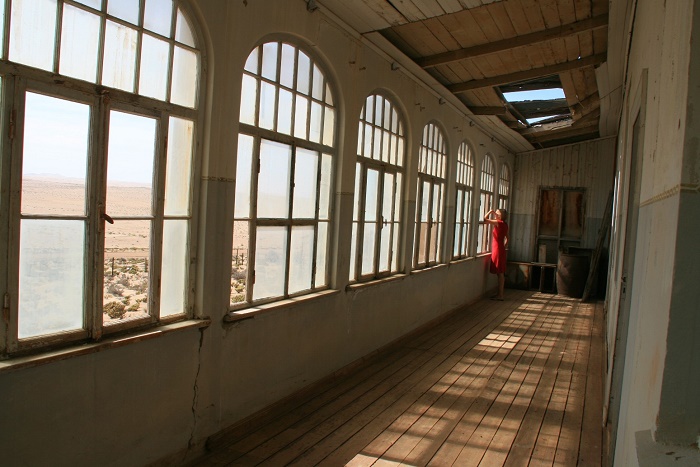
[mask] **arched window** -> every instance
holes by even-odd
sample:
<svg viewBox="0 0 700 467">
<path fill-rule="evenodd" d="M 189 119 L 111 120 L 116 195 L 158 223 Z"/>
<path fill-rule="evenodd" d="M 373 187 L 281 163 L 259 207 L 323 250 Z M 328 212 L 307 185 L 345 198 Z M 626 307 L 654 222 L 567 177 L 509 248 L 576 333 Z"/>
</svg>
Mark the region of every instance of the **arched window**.
<svg viewBox="0 0 700 467">
<path fill-rule="evenodd" d="M 473 185 L 475 164 L 472 150 L 465 141 L 459 147 L 458 155 L 456 181 L 456 193 L 455 230 L 453 252 L 453 259 L 468 257 L 470 251 L 471 211 L 472 207 Z"/>
<path fill-rule="evenodd" d="M 478 238 L 478 253 L 483 253 L 491 251 L 491 243 L 490 238 L 492 227 L 488 224 L 483 223 L 483 219 L 488 211 L 494 209 L 495 171 L 493 159 L 487 154 L 483 159 L 482 164 L 480 182 L 480 220 Z"/>
<path fill-rule="evenodd" d="M 171 0 L 132 2 L 14 0 L 2 3 L 10 25 L 1 32 L 7 54 L 0 59 L 2 86 L 7 86 L 3 108 L 13 104 L 10 121 L 2 123 L 11 133 L 11 146 L 3 148 L 17 163 L 2 167 L 12 181 L 10 198 L 2 200 L 2 212 L 11 212 L 9 236 L 7 240 L 10 314 L 7 351 L 90 338 L 124 329 L 189 317 L 193 280 L 190 267 L 194 168 L 198 114 L 199 53 L 187 15 Z"/>
<path fill-rule="evenodd" d="M 301 49 L 289 43 L 275 41 L 262 44 L 253 50 L 246 61 L 242 84 L 236 177 L 231 286 L 231 306 L 239 306 L 276 300 L 324 288 L 328 285 L 328 254 L 330 229 L 331 193 L 336 116 L 331 89 L 320 66 Z"/>
<path fill-rule="evenodd" d="M 405 138 L 404 133 L 404 125 L 391 101 L 382 95 L 374 94 L 367 97 L 360 119 L 358 138 L 351 254 L 350 280 L 366 280 L 398 272 L 398 248 L 401 231 L 401 209 Z"/>
<path fill-rule="evenodd" d="M 446 145 L 442 132 L 437 125 L 430 123 L 424 127 L 419 157 L 416 217 L 416 230 L 414 240 L 414 268 L 426 267 L 437 263 L 441 254 L 441 244 L 440 239 L 442 232 L 443 218 L 442 214 L 445 185 L 446 163 L 447 156 Z"/>
<path fill-rule="evenodd" d="M 510 208 L 509 200 L 510 192 L 510 172 L 509 167 L 505 164 L 503 164 L 501 170 L 499 180 L 499 209 L 504 209 L 509 210 Z"/>
</svg>

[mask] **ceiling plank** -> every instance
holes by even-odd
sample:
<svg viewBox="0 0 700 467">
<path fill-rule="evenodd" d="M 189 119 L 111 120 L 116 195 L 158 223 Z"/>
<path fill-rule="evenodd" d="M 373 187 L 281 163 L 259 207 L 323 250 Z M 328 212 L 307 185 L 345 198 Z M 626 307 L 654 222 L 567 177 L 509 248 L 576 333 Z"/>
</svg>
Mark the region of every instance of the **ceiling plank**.
<svg viewBox="0 0 700 467">
<path fill-rule="evenodd" d="M 467 91 L 472 89 L 516 82 L 576 69 L 582 68 L 586 66 L 594 66 L 606 61 L 606 54 L 602 53 L 572 61 L 544 67 L 491 77 L 480 80 L 474 80 L 450 85 L 448 88 L 451 92 L 456 93 Z"/>
<path fill-rule="evenodd" d="M 362 0 L 363 3 L 375 13 L 391 25 L 395 26 L 408 23 L 408 19 L 403 15 L 389 3 L 384 0 Z"/>
<path fill-rule="evenodd" d="M 436 0 L 442 8 L 447 14 L 454 13 L 463 9 L 463 7 L 458 0 Z"/>
<path fill-rule="evenodd" d="M 410 0 L 395 0 L 390 4 L 394 7 L 404 16 L 411 22 L 420 21 L 427 18 L 419 8 Z M 389 3 L 385 0 L 374 0 L 384 3 Z"/>
<path fill-rule="evenodd" d="M 582 32 L 607 26 L 607 15 L 602 15 L 597 17 L 573 23 L 558 27 L 511 38 L 496 41 L 467 48 L 434 55 L 415 60 L 421 67 L 430 67 L 449 62 L 461 60 L 477 56 L 496 53 L 506 50 L 547 41 L 554 39 L 570 36 Z"/>
</svg>

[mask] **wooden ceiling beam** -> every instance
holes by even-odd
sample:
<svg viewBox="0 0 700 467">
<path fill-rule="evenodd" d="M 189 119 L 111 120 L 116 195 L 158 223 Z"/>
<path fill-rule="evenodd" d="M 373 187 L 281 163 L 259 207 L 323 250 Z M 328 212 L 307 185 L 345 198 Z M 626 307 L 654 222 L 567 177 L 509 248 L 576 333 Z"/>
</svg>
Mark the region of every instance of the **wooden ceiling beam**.
<svg viewBox="0 0 700 467">
<path fill-rule="evenodd" d="M 503 51 L 569 36 L 582 32 L 601 28 L 608 26 L 608 16 L 606 14 L 554 28 L 514 37 L 502 40 L 429 56 L 417 59 L 416 62 L 422 67 L 427 68 L 487 54 L 497 53 Z"/>
<path fill-rule="evenodd" d="M 527 138 L 531 143 L 542 143 L 580 136 L 592 135 L 598 132 L 598 128 L 596 124 L 595 126 L 587 126 L 575 128 L 568 127 L 570 128 L 559 130 L 551 130 L 540 133 L 544 134 L 536 134 L 528 135 Z"/>
<path fill-rule="evenodd" d="M 454 93 L 460 93 L 480 88 L 496 86 L 535 78 L 580 68 L 597 65 L 606 61 L 606 53 L 603 53 L 586 57 L 580 59 L 548 66 L 497 76 L 448 85 L 447 88 Z"/>
<path fill-rule="evenodd" d="M 488 115 L 495 116 L 502 115 L 506 115 L 507 111 L 506 106 L 482 106 L 480 107 L 468 107 L 474 115 L 481 115 L 483 116 Z"/>
</svg>

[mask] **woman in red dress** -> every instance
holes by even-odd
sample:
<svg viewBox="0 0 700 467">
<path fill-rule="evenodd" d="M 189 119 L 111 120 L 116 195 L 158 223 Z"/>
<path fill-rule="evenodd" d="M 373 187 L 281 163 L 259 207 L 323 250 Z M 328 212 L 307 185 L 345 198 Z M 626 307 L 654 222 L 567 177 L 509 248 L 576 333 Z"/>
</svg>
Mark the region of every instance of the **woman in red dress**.
<svg viewBox="0 0 700 467">
<path fill-rule="evenodd" d="M 506 265 L 506 248 L 508 241 L 508 232 L 509 228 L 506 222 L 507 218 L 507 211 L 504 209 L 499 209 L 495 211 L 491 210 L 485 215 L 484 220 L 485 223 L 493 225 L 490 272 L 496 274 L 498 278 L 498 293 L 491 299 L 502 301 L 504 298 L 504 292 Z M 490 218 L 491 214 L 495 214 L 495 219 Z"/>
</svg>

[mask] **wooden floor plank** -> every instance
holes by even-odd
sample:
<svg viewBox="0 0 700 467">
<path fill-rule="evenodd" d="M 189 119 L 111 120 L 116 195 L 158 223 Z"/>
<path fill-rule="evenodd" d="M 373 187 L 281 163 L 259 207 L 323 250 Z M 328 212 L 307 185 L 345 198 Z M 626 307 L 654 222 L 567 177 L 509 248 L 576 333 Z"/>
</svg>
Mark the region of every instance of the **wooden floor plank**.
<svg viewBox="0 0 700 467">
<path fill-rule="evenodd" d="M 506 302 L 482 301 L 456 312 L 355 365 L 213 437 L 209 446 L 214 450 L 191 466 L 262 465 L 380 466 L 384 465 L 529 466 L 600 466 L 602 441 L 603 333 L 602 303 L 585 304 L 562 296 L 525 291 L 508 290 Z"/>
</svg>

